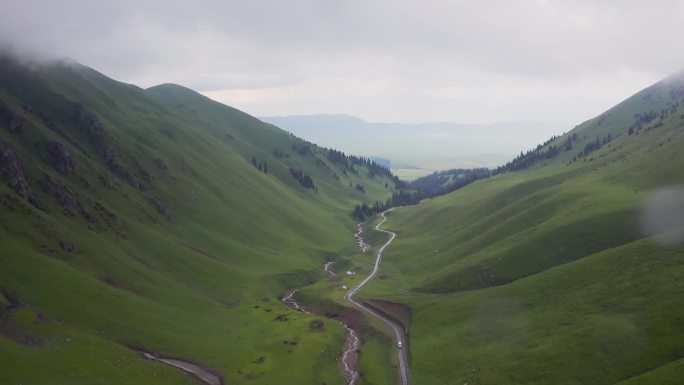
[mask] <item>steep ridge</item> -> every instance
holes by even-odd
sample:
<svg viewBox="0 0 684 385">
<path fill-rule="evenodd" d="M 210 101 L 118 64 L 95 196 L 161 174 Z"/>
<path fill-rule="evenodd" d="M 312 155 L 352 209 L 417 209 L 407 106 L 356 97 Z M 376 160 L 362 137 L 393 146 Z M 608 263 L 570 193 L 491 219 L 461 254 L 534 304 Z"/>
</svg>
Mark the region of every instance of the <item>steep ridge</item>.
<svg viewBox="0 0 684 385">
<path fill-rule="evenodd" d="M 360 202 L 384 201 L 394 192 L 396 179 L 383 169 L 303 141 L 279 129 L 180 86 L 167 84 L 145 90 L 110 79 L 78 63 L 20 64 L 13 58 L 0 58 L 0 239 L 0 287 L 2 291 L 0 339 L 0 383 L 92 383 L 104 378 L 111 382 L 142 383 L 186 383 L 193 380 L 178 370 L 144 359 L 135 349 L 201 364 L 221 375 L 228 383 L 341 383 L 335 362 L 346 331 L 323 318 L 325 333 L 309 329 L 311 317 L 291 311 L 277 300 L 284 290 L 318 280 L 322 264 L 356 248 L 346 236 L 355 227 L 350 211 Z"/>
<path fill-rule="evenodd" d="M 684 72 L 679 72 L 631 97 L 605 113 L 517 158 L 493 177 L 475 182 L 450 194 L 397 210 L 387 225 L 400 235 L 386 252 L 385 280 L 372 282 L 362 294 L 366 298 L 381 298 L 410 305 L 413 315 L 410 331 L 412 344 L 412 375 L 416 383 L 431 384 L 617 383 L 680 359 L 684 353 L 682 297 L 683 284 L 677 277 L 684 273 L 682 237 L 684 162 Z M 681 364 L 645 377 L 661 384 L 681 375 Z M 666 237 L 653 234 L 669 231 Z"/>
</svg>

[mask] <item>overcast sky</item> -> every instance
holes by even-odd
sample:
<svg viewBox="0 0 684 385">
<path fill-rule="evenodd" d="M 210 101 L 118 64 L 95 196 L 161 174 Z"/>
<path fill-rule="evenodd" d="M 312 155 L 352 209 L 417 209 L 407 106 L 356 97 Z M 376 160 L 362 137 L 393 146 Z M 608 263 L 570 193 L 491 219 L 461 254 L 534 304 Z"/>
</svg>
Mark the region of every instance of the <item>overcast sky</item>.
<svg viewBox="0 0 684 385">
<path fill-rule="evenodd" d="M 581 0 L 555 1 L 404 1 L 345 0 L 223 1 L 64 1 L 0 0 L 0 39 L 20 50 L 69 57 L 119 80 L 146 87 L 165 82 L 183 84 L 217 100 L 258 116 L 327 113 L 348 113 L 370 121 L 414 122 L 447 121 L 478 123 L 526 120 L 558 122 L 570 126 L 596 115 L 640 89 L 684 67 L 684 53 L 679 42 L 684 34 L 684 1 L 585 1 Z"/>
</svg>

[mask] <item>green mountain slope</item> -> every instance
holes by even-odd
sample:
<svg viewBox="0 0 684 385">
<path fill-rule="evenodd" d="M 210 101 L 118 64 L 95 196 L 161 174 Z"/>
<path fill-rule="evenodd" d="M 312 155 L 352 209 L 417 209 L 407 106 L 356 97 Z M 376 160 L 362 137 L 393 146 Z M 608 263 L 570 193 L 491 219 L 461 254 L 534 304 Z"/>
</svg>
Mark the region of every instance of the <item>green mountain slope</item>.
<svg viewBox="0 0 684 385">
<path fill-rule="evenodd" d="M 501 170 L 512 170 L 474 183 L 445 196 L 396 210 L 387 226 L 399 235 L 386 254 L 383 280 L 374 282 L 361 294 L 369 298 L 382 298 L 407 304 L 413 312 L 410 325 L 413 379 L 419 384 L 574 384 L 578 383 L 611 384 L 634 378 L 634 383 L 665 383 L 681 376 L 681 365 L 672 363 L 684 356 L 682 292 L 684 285 L 679 278 L 684 272 L 684 250 L 681 244 L 663 243 L 652 234 L 670 229 L 670 237 L 681 233 L 684 197 L 678 186 L 684 185 L 684 72 L 680 72 L 642 91 L 598 117 L 520 157 Z M 667 206 L 656 211 L 657 228 L 643 229 L 649 200 L 661 189 L 675 195 Z"/>
<path fill-rule="evenodd" d="M 202 363 L 232 383 L 343 383 L 336 363 L 345 331 L 337 324 L 324 319 L 326 332 L 309 329 L 311 317 L 289 310 L 277 300 L 285 290 L 310 283 L 323 276 L 322 263 L 356 251 L 351 211 L 357 203 L 388 199 L 395 187 L 391 174 L 357 160 L 332 156 L 330 151 L 301 140 L 273 126 L 179 86 L 167 84 L 145 90 L 113 80 L 78 64 L 22 65 L 10 57 L 0 58 L 0 287 L 0 383 L 198 383 L 179 370 L 143 359 L 133 348 Z"/>
</svg>

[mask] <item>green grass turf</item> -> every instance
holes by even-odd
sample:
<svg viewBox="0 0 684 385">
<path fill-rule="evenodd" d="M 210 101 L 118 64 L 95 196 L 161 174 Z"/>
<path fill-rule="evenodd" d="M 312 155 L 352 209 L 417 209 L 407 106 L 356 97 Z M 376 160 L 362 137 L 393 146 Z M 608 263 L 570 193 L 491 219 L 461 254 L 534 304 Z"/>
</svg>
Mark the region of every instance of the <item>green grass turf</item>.
<svg viewBox="0 0 684 385">
<path fill-rule="evenodd" d="M 57 383 L 199 383 L 181 371 L 142 358 L 131 349 L 138 348 L 203 364 L 221 374 L 230 384 L 341 384 L 343 380 L 336 363 L 345 333 L 338 323 L 325 319 L 325 332 L 310 330 L 310 322 L 318 317 L 297 313 L 278 301 L 285 290 L 312 283 L 323 277 L 322 264 L 330 258 L 354 252 L 354 222 L 350 214 L 355 204 L 388 199 L 395 186 L 387 176 L 371 175 L 365 166 L 355 165 L 355 173 L 327 160 L 327 150 L 299 140 L 273 126 L 179 86 L 164 85 L 145 90 L 109 79 L 80 65 L 48 65 L 29 70 L 4 57 L 0 62 L 0 104 L 21 122 L 21 132 L 11 133 L 1 121 L 0 140 L 12 146 L 32 191 L 42 204 L 37 209 L 7 185 L 8 175 L 0 176 L 0 247 L 0 288 L 21 301 L 20 312 L 1 320 L 3 327 L 11 327 L 13 317 L 24 312 L 39 314 L 46 324 L 29 322 L 14 331 L 56 342 L 70 334 L 72 343 L 31 345 L 0 333 L 0 362 L 11 364 L 11 370 L 0 370 L 0 383 L 44 384 L 48 378 Z M 60 141 L 78 164 L 75 172 L 63 174 L 54 169 L 45 145 L 49 141 Z M 40 187 L 46 176 L 66 186 L 68 198 L 79 202 L 80 207 L 62 208 L 56 198 Z M 108 165 L 98 142 L 115 149 L 115 161 L 142 184 L 137 189 Z M 76 102 L 101 123 L 79 128 L 74 114 Z M 290 175 L 289 168 L 301 169 L 313 179 L 318 191 L 304 188 Z M 267 174 L 252 166 L 251 157 L 268 164 Z M 3 296 L 0 306 L 8 312 L 9 300 Z M 365 195 L 348 185 L 363 184 Z M 63 242 L 74 245 L 73 252 L 62 249 Z"/>
<path fill-rule="evenodd" d="M 357 254 L 350 211 L 354 204 L 386 199 L 395 188 L 389 178 L 371 175 L 364 166 L 347 171 L 327 159 L 326 151 L 178 85 L 163 85 L 146 90 L 114 81 L 79 65 L 57 65 L 26 69 L 3 57 L 0 63 L 0 103 L 22 123 L 18 134 L 0 126 L 0 139 L 13 148 L 40 207 L 35 207 L 9 187 L 8 171 L 0 183 L 0 289 L 9 294 L 0 296 L 0 343 L 1 383 L 43 384 L 49 379 L 57 383 L 198 383 L 178 370 L 142 358 L 133 347 L 199 362 L 219 372 L 230 384 L 342 384 L 336 362 L 345 333 L 337 322 L 289 310 L 277 298 L 288 289 L 300 286 L 304 302 L 328 311 L 344 311 L 342 283 L 350 287 L 370 268 L 384 236 L 366 231 L 374 251 Z M 679 376 L 684 349 L 682 314 L 682 247 L 663 248 L 638 230 L 643 201 L 656 189 L 684 184 L 684 138 L 683 83 L 681 74 L 645 90 L 555 141 L 577 133 L 573 148 L 526 171 L 508 173 L 474 183 L 451 194 L 393 212 L 386 226 L 399 234 L 387 252 L 379 276 L 359 296 L 405 303 L 411 310 L 410 338 L 412 379 L 419 384 L 668 383 Z M 360 365 L 363 384 L 390 384 L 396 379 L 388 330 L 370 318 L 360 329 L 364 342 Z M 78 165 L 77 172 L 63 174 L 54 169 L 45 143 L 56 140 L 66 146 Z M 40 187 L 47 176 L 66 185 L 61 197 L 79 203 L 63 209 L 53 195 Z M 611 133 L 614 140 L 586 157 L 572 161 L 583 146 Z M 636 115 L 652 111 L 660 115 L 632 135 L 626 134 Z M 335 259 L 338 273 L 353 269 L 358 275 L 328 280 L 321 265 Z M 318 191 L 303 188 L 290 174 L 289 168 L 301 169 L 315 181 Z M 77 125 L 76 102 L 101 124 Z M 251 165 L 251 157 L 268 164 L 268 175 Z M 310 329 L 314 318 L 324 320 L 324 331 Z M 139 181 L 142 187 L 134 188 L 121 169 Z M 119 172 L 104 159 L 113 153 Z M 350 186 L 365 185 L 365 195 Z"/>
<path fill-rule="evenodd" d="M 624 381 L 617 383 L 620 385 L 637 385 L 651 384 L 674 385 L 679 383 L 684 373 L 684 361 L 681 359 L 667 364 L 661 367 L 655 368 L 649 371 Z"/>
<path fill-rule="evenodd" d="M 359 294 L 366 298 L 380 298 L 409 305 L 413 314 L 410 330 L 413 381 L 422 384 L 555 384 L 676 383 L 684 348 L 682 314 L 684 251 L 681 246 L 664 247 L 641 231 L 644 203 L 655 190 L 684 185 L 684 133 L 683 80 L 681 75 L 646 89 L 602 115 L 575 128 L 579 138 L 573 149 L 524 171 L 506 173 L 473 184 L 448 195 L 423 202 L 417 206 L 401 208 L 392 213 L 386 227 L 397 232 L 397 240 L 388 248 L 380 276 Z M 635 114 L 652 110 L 658 112 L 667 107 L 670 113 L 649 123 L 634 135 L 626 134 Z M 572 157 L 588 142 L 609 133 L 616 139 L 588 156 L 572 163 Z"/>
</svg>

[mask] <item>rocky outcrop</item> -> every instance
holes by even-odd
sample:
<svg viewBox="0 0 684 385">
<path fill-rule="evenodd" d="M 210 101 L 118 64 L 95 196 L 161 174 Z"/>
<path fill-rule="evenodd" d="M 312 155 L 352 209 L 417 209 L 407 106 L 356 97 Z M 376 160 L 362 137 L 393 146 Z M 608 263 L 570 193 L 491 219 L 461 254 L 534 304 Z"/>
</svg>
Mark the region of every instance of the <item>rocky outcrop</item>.
<svg viewBox="0 0 684 385">
<path fill-rule="evenodd" d="M 150 184 L 152 182 L 152 178 L 151 174 L 142 168 L 140 168 L 139 173 L 146 184 Z"/>
<path fill-rule="evenodd" d="M 69 253 L 74 252 L 75 248 L 74 244 L 68 241 L 62 240 L 60 242 L 60 246 L 64 251 L 69 252 Z"/>
<path fill-rule="evenodd" d="M 76 194 L 60 181 L 58 179 L 54 179 L 47 175 L 44 175 L 43 179 L 37 182 L 37 183 L 45 193 L 50 195 L 55 198 L 63 209 L 71 213 L 83 212 L 82 206 Z"/>
<path fill-rule="evenodd" d="M 97 116 L 87 110 L 80 104 L 75 104 L 72 113 L 73 122 L 77 129 L 84 135 L 87 142 L 93 147 L 96 152 L 105 162 L 113 173 L 123 179 L 130 185 L 135 188 L 141 190 L 142 186 L 141 181 L 132 174 L 125 166 L 116 161 L 118 151 L 115 140 L 101 122 Z"/>
<path fill-rule="evenodd" d="M 166 205 L 158 199 L 153 197 L 148 197 L 148 201 L 152 204 L 157 212 L 165 217 L 167 220 L 172 221 L 174 220 L 174 216 L 172 212 L 166 207 Z"/>
<path fill-rule="evenodd" d="M 13 118 L 7 123 L 7 127 L 9 131 L 13 133 L 17 133 L 21 132 L 22 128 L 22 124 L 21 121 L 15 118 Z"/>
<path fill-rule="evenodd" d="M 8 185 L 20 195 L 28 199 L 32 202 L 38 202 L 36 198 L 33 195 L 29 184 L 25 177 L 20 161 L 17 157 L 13 147 L 8 143 L 0 140 L 0 176 L 4 176 L 8 181 Z"/>
<path fill-rule="evenodd" d="M 73 158 L 68 150 L 64 145 L 59 142 L 55 141 L 49 141 L 47 144 L 47 150 L 50 157 L 51 162 L 54 168 L 58 171 L 63 174 L 69 174 L 75 171 L 77 166 L 76 162 Z"/>
<path fill-rule="evenodd" d="M 49 129 L 53 131 L 58 131 L 58 127 L 57 124 L 53 118 L 46 114 L 40 111 L 37 115 L 41 120 L 45 126 Z"/>
<path fill-rule="evenodd" d="M 168 166 L 164 160 L 162 159 L 157 158 L 156 160 L 155 158 L 155 162 L 158 168 L 163 171 L 166 172 L 168 171 Z"/>
<path fill-rule="evenodd" d="M 140 181 L 122 165 L 114 162 L 110 162 L 109 165 L 110 170 L 116 175 L 125 180 L 128 184 L 137 189 L 143 189 Z"/>
<path fill-rule="evenodd" d="M 12 133 L 17 133 L 21 132 L 22 126 L 22 121 L 17 117 L 8 109 L 2 105 L 0 105 L 0 122 Z"/>
<path fill-rule="evenodd" d="M 123 220 L 115 214 L 107 209 L 107 208 L 98 202 L 95 202 L 94 208 L 100 215 L 100 216 L 104 218 L 110 227 L 117 228 L 121 228 L 123 225 Z"/>
<path fill-rule="evenodd" d="M 112 175 L 106 174 L 108 175 L 101 175 L 100 178 L 104 186 L 111 190 L 116 190 L 117 186 L 117 185 L 116 181 Z"/>
<path fill-rule="evenodd" d="M 72 119 L 75 126 L 80 133 L 85 136 L 86 141 L 93 146 L 98 156 L 102 157 L 108 164 L 114 161 L 117 154 L 114 140 L 103 125 L 95 115 L 88 111 L 80 104 L 75 104 L 72 113 Z"/>
</svg>

